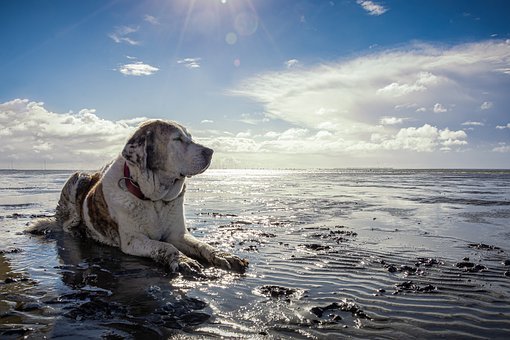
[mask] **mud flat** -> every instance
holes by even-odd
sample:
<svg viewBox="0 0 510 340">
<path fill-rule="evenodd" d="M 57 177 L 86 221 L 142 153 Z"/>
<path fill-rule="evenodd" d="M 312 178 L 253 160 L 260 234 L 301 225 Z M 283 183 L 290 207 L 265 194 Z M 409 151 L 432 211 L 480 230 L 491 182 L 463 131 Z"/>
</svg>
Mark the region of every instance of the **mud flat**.
<svg viewBox="0 0 510 340">
<path fill-rule="evenodd" d="M 126 339 L 207 338 L 211 337 L 276 339 L 343 338 L 510 338 L 510 235 L 507 228 L 510 216 L 502 190 L 510 186 L 510 174 L 475 173 L 363 171 L 346 172 L 257 171 L 238 174 L 218 171 L 188 185 L 187 217 L 191 232 L 219 248 L 247 258 L 251 262 L 248 271 L 242 275 L 208 268 L 202 277 L 186 277 L 170 273 L 150 260 L 125 255 L 116 248 L 104 246 L 59 232 L 43 235 L 31 235 L 24 232 L 32 219 L 53 214 L 59 187 L 65 178 L 64 173 L 45 173 L 29 180 L 33 185 L 15 185 L 18 174 L 0 185 L 7 189 L 0 193 L 0 229 L 3 234 L 0 240 L 0 338 L 11 339 L 44 337 Z M 469 196 L 456 197 L 465 190 Z"/>
</svg>

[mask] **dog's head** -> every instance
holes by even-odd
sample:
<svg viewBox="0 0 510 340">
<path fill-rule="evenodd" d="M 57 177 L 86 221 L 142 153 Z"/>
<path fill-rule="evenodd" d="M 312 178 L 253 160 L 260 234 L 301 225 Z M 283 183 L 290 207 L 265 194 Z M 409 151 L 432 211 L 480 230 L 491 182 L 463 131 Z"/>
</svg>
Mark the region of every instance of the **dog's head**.
<svg viewBox="0 0 510 340">
<path fill-rule="evenodd" d="M 171 200 L 178 196 L 183 188 L 185 178 L 202 173 L 210 166 L 213 150 L 194 142 L 190 134 L 184 127 L 174 122 L 159 120 L 150 120 L 141 125 L 128 140 L 122 152 L 123 158 L 128 162 L 134 178 L 138 183 L 144 195 L 153 200 Z"/>
</svg>

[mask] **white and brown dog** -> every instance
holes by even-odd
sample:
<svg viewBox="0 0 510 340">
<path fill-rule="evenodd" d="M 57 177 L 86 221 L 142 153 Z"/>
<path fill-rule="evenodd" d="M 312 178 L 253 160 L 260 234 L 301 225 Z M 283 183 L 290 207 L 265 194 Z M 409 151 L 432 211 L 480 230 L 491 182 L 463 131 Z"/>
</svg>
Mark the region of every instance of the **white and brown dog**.
<svg viewBox="0 0 510 340">
<path fill-rule="evenodd" d="M 200 272 L 203 267 L 200 263 L 238 272 L 244 272 L 248 265 L 247 261 L 234 255 L 217 251 L 211 246 L 197 239 L 189 233 L 186 227 L 183 208 L 186 178 L 204 172 L 210 165 L 213 150 L 193 142 L 192 137 L 184 127 L 174 122 L 158 120 L 151 120 L 142 124 L 128 140 L 121 154 L 111 163 L 95 174 L 76 173 L 70 177 L 62 190 L 56 212 L 57 224 L 63 226 L 64 231 L 85 235 L 104 244 L 121 248 L 124 253 L 137 256 L 148 257 L 167 266 L 171 271 Z"/>
</svg>

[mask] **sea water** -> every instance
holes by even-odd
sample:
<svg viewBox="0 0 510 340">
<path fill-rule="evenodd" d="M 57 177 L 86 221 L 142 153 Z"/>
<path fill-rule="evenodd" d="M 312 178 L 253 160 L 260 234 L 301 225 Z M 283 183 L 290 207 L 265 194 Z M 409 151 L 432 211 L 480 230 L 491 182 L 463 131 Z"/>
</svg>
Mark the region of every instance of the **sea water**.
<svg viewBox="0 0 510 340">
<path fill-rule="evenodd" d="M 123 254 L 120 250 L 64 234 L 36 236 L 25 233 L 27 226 L 37 218 L 53 215 L 60 191 L 71 171 L 0 170 L 0 338 L 78 337 L 99 338 L 191 338 L 216 337 L 239 338 L 427 338 L 509 338 L 510 331 L 510 171 L 488 170 L 404 170 L 382 169 L 296 170 L 262 170 L 210 170 L 189 180 L 186 196 L 186 217 L 190 232 L 221 250 L 234 253 L 251 261 L 248 271 L 241 275 L 213 269 L 206 269 L 206 278 L 185 277 L 169 273 L 152 261 Z"/>
</svg>

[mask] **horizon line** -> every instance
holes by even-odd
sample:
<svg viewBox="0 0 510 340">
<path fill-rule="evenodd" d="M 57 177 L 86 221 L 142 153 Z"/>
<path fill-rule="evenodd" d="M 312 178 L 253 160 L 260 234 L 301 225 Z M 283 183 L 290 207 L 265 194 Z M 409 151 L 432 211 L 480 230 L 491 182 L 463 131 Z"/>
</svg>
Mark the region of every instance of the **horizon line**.
<svg viewBox="0 0 510 340">
<path fill-rule="evenodd" d="M 493 171 L 510 171 L 510 168 L 495 168 L 497 167 L 489 168 L 463 167 L 443 167 L 445 168 L 437 167 L 376 167 L 378 166 L 370 167 L 371 166 L 365 167 L 361 166 L 359 167 L 315 167 L 317 168 L 295 167 L 286 168 L 280 167 L 245 167 L 247 168 L 240 167 L 224 168 L 216 167 L 207 169 L 210 170 L 454 170 Z M 99 171 L 99 169 L 87 169 L 65 168 L 46 169 L 36 168 L 0 168 L 0 171 L 72 171 L 95 172 Z"/>
</svg>

